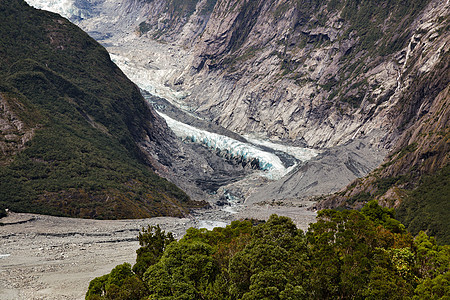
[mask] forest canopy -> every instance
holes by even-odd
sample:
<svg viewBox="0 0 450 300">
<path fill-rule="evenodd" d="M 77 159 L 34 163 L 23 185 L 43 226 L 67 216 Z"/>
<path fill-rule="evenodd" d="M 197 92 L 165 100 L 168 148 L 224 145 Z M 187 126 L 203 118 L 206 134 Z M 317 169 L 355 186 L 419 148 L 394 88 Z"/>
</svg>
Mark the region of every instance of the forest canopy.
<svg viewBox="0 0 450 300">
<path fill-rule="evenodd" d="M 450 299 L 450 246 L 438 245 L 433 237 L 429 237 L 423 231 L 414 237 L 406 231 L 404 226 L 393 218 L 393 211 L 379 206 L 375 201 L 371 201 L 361 211 L 349 210 L 344 211 L 324 210 L 318 213 L 317 222 L 311 225 L 306 233 L 296 227 L 292 220 L 286 217 L 272 215 L 267 222 L 255 226 L 251 221 L 235 221 L 225 228 L 215 228 L 211 230 L 190 228 L 182 239 L 176 242 L 171 233 L 166 233 L 158 226 L 152 226 L 142 230 L 139 237 L 141 247 L 137 251 L 137 260 L 133 267 L 127 263 L 115 267 L 111 273 L 91 280 L 85 299 L 291 299 Z"/>
</svg>

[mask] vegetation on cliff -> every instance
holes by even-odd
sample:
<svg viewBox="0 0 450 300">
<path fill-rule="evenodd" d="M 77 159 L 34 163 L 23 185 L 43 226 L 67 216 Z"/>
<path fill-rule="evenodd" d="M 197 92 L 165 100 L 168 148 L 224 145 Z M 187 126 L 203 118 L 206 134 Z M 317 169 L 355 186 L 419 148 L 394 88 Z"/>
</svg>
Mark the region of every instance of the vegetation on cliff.
<svg viewBox="0 0 450 300">
<path fill-rule="evenodd" d="M 406 232 L 404 226 L 394 219 L 392 210 L 380 207 L 376 202 L 371 202 L 360 211 L 342 211 L 326 210 L 319 212 L 317 220 L 305 234 L 295 226 L 289 218 L 272 215 L 266 223 L 255 226 L 249 221 L 235 221 L 225 228 L 216 228 L 211 231 L 191 228 L 180 241 L 174 241 L 172 235 L 163 233 L 157 226 L 143 230 L 140 236 L 141 246 L 135 267 L 125 263 L 114 268 L 111 273 L 91 280 L 85 299 L 284 299 L 445 299 L 450 296 L 450 246 L 438 246 L 434 239 L 421 232 L 414 238 Z M 143 257 L 152 257 L 146 260 L 147 270 L 142 273 Z M 142 244 L 143 236 L 147 242 Z M 133 272 L 139 266 L 139 272 Z"/>
<path fill-rule="evenodd" d="M 397 105 L 395 112 L 398 116 L 396 122 L 396 130 L 402 132 L 392 150 L 385 160 L 383 164 L 364 178 L 358 179 L 338 193 L 319 203 L 319 208 L 342 207 L 360 207 L 370 199 L 377 199 L 384 205 L 397 208 L 397 216 L 413 234 L 417 234 L 420 230 L 424 230 L 429 234 L 435 236 L 438 241 L 444 243 L 450 243 L 450 195 L 450 178 L 449 173 L 450 165 L 450 84 L 449 61 L 450 53 L 446 52 L 445 59 L 432 70 L 414 78 L 414 86 L 403 94 L 401 99 Z"/>
<path fill-rule="evenodd" d="M 18 212 L 31 212 L 58 215 L 97 218 L 132 218 L 165 215 L 181 216 L 187 212 L 187 207 L 194 204 L 187 195 L 174 185 L 153 172 L 136 143 L 145 139 L 156 141 L 162 135 L 154 122 L 156 117 L 140 94 L 138 88 L 112 63 L 106 50 L 81 30 L 59 15 L 31 8 L 22 0 L 13 0 L 0 2 L 0 60 L 0 98 L 3 104 L 1 114 L 10 124 L 6 129 L 14 132 L 0 132 L 0 145 L 18 144 L 12 151 L 0 153 L 0 205 Z M 29 137 L 20 145 L 25 136 Z"/>
</svg>

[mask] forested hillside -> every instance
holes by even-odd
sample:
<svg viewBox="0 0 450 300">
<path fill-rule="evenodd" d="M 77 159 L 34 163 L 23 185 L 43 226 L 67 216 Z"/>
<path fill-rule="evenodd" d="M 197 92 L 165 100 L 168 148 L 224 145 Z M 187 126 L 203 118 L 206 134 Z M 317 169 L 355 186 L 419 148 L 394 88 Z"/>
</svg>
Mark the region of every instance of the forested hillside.
<svg viewBox="0 0 450 300">
<path fill-rule="evenodd" d="M 317 222 L 311 225 L 306 234 L 298 229 L 289 218 L 272 215 L 266 223 L 255 226 L 249 221 L 236 221 L 225 228 L 216 228 L 212 231 L 191 228 L 180 241 L 175 241 L 170 233 L 165 233 L 158 227 L 145 228 L 138 237 L 142 247 L 137 251 L 136 264 L 132 267 L 127 263 L 115 267 L 110 273 L 92 280 L 85 299 L 247 299 L 447 299 L 450 295 L 450 246 L 438 246 L 434 239 L 422 232 L 415 237 L 406 232 L 404 226 L 393 218 L 393 211 L 379 206 L 372 200 L 360 212 L 324 210 L 319 213 Z"/>
<path fill-rule="evenodd" d="M 136 144 L 144 140 L 157 144 L 164 136 L 164 122 L 161 122 L 142 97 L 138 88 L 112 63 L 106 50 L 81 30 L 59 15 L 31 8 L 22 0 L 0 1 L 0 127 L 0 206 L 19 212 L 30 212 L 69 216 L 96 218 L 132 218 L 165 215 L 181 216 L 187 213 L 187 207 L 195 204 L 188 196 L 174 185 L 153 172 L 149 163 Z"/>
</svg>

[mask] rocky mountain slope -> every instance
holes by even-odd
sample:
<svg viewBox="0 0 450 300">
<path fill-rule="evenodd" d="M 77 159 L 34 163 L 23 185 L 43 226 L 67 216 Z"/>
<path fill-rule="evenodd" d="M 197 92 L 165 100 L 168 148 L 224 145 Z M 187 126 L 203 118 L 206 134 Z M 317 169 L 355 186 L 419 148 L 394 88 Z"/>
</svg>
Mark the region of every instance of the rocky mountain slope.
<svg viewBox="0 0 450 300">
<path fill-rule="evenodd" d="M 336 195 L 329 198 L 317 207 L 358 206 L 375 197 L 387 206 L 404 207 L 402 211 L 410 211 L 411 195 L 431 181 L 448 186 L 448 133 L 449 23 L 450 7 L 448 1 L 431 0 L 383 1 L 329 0 L 268 0 L 193 0 L 187 1 L 165 0 L 128 0 L 118 3 L 108 0 L 85 1 L 75 0 L 69 17 L 115 53 L 123 68 L 132 66 L 146 71 L 135 74 L 134 81 L 153 79 L 147 90 L 167 99 L 190 113 L 241 134 L 270 139 L 292 145 L 304 145 L 327 150 L 315 160 L 279 181 L 270 184 L 256 192 L 249 202 L 274 199 L 299 198 L 337 190 L 352 178 L 362 177 L 381 162 L 379 157 L 390 151 L 384 163 L 366 178 L 358 180 Z M 447 191 L 439 189 L 440 202 L 448 203 Z M 437 213 L 439 205 L 434 202 L 432 210 Z"/>
<path fill-rule="evenodd" d="M 450 131 L 449 127 L 450 107 L 450 86 L 449 57 L 447 52 L 444 60 L 429 72 L 415 79 L 414 88 L 404 94 L 398 108 L 400 117 L 398 126 L 407 128 L 400 137 L 382 165 L 365 177 L 357 180 L 339 192 L 328 197 L 318 204 L 317 208 L 354 207 L 360 207 L 367 201 L 374 198 L 384 205 L 397 208 L 397 215 L 413 234 L 417 234 L 421 230 L 427 230 L 429 234 L 435 235 L 441 242 L 450 243 L 449 225 L 450 198 L 450 176 L 449 172 L 450 146 Z M 410 117 L 406 114 L 400 112 L 410 112 Z"/>
<path fill-rule="evenodd" d="M 448 7 L 443 1 L 411 1 L 407 3 L 387 2 L 380 5 L 374 0 L 361 5 L 354 1 L 237 1 L 217 1 L 217 2 L 201 35 L 191 34 L 196 41 L 192 60 L 189 67 L 166 82 L 173 88 L 187 91 L 186 104 L 200 115 L 236 132 L 245 134 L 249 132 L 277 139 L 302 141 L 311 146 L 322 147 L 342 144 L 353 138 L 369 135 L 376 142 L 388 145 L 395 130 L 390 113 L 410 83 L 409 76 L 415 76 L 414 71 L 428 72 L 443 56 L 448 38 L 446 32 Z M 171 23 L 157 18 L 158 25 L 152 15 L 147 26 L 147 36 L 168 42 L 175 40 L 184 45 L 184 32 L 170 26 Z M 192 14 L 184 27 L 189 27 L 200 14 L 201 2 L 198 10 Z M 411 59 L 418 53 L 424 54 L 420 61 Z M 170 16 L 170 10 L 162 16 Z"/>
<path fill-rule="evenodd" d="M 0 55 L 2 63 L 0 67 L 0 206 L 13 210 L 92 218 L 132 218 L 165 215 L 181 216 L 187 213 L 189 207 L 199 205 L 173 184 L 155 174 L 150 168 L 157 169 L 159 164 L 151 164 L 154 159 L 164 163 L 172 153 L 170 143 L 176 139 L 169 134 L 165 122 L 159 118 L 142 97 L 137 87 L 112 63 L 106 50 L 81 30 L 59 15 L 34 9 L 21 0 L 1 1 L 0 8 L 0 41 Z"/>
<path fill-rule="evenodd" d="M 368 176 L 354 182 L 344 190 L 320 203 L 317 207 L 360 207 L 367 201 L 374 198 L 387 206 L 397 207 L 398 216 L 414 234 L 423 228 L 443 241 L 449 241 L 448 232 L 450 183 L 448 175 L 449 149 L 449 114 L 450 98 L 448 93 L 450 77 L 449 61 L 450 35 L 449 26 L 450 6 L 448 1 L 364 2 L 350 1 L 224 1 L 218 0 L 201 35 L 191 35 L 196 39 L 190 66 L 165 82 L 173 88 L 188 92 L 184 103 L 198 114 L 236 132 L 257 135 L 292 142 L 300 142 L 319 148 L 340 145 L 349 153 L 348 158 L 341 154 L 332 159 L 330 152 L 297 172 L 260 190 L 248 200 L 255 201 L 266 197 L 279 198 L 303 197 L 314 192 L 315 184 L 320 187 L 315 194 L 325 191 L 324 182 L 337 183 L 326 178 L 349 178 L 343 174 L 353 170 L 351 165 L 355 166 L 359 177 L 365 176 L 359 161 L 374 161 L 366 154 L 359 160 L 350 147 L 351 141 L 366 141 L 360 145 L 374 149 L 384 148 L 390 151 L 383 164 Z M 172 43 L 175 35 L 179 43 L 185 46 L 184 31 L 155 26 L 153 17 L 146 28 L 150 37 Z M 342 167 L 323 172 L 318 180 L 313 174 L 327 168 L 326 159 L 342 162 Z"/>
</svg>

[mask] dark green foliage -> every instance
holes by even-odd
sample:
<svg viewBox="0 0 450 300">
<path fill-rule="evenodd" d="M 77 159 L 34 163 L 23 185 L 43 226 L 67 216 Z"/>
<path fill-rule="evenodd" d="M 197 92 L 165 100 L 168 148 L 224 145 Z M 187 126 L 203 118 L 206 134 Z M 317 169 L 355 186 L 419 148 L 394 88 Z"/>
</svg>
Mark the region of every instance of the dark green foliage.
<svg viewBox="0 0 450 300">
<path fill-rule="evenodd" d="M 86 299 L 89 300 L 100 299 L 104 299 L 103 297 L 106 293 L 106 284 L 109 278 L 109 274 L 107 274 L 100 277 L 98 277 L 92 280 L 91 281 L 89 285 L 88 290 L 86 294 Z"/>
<path fill-rule="evenodd" d="M 431 299 L 435 300 L 440 299 L 448 299 L 450 296 L 450 271 L 448 271 L 444 274 L 439 275 L 432 279 L 428 278 L 426 279 L 416 288 L 415 293 L 416 294 L 413 299 Z"/>
<path fill-rule="evenodd" d="M 145 22 L 141 22 L 139 25 L 139 33 L 144 34 L 151 30 L 152 28 L 149 24 Z"/>
<path fill-rule="evenodd" d="M 149 290 L 146 296 L 150 299 L 272 299 L 276 300 L 293 299 L 439 299 L 450 296 L 449 284 L 450 246 L 438 246 L 434 239 L 422 232 L 414 239 L 404 230 L 403 226 L 394 220 L 392 210 L 382 208 L 375 202 L 370 202 L 361 212 L 325 210 L 318 213 L 317 222 L 311 225 L 306 235 L 294 225 L 289 218 L 272 215 L 266 223 L 253 226 L 247 221 L 242 222 L 236 221 L 225 228 L 216 228 L 211 231 L 191 228 L 181 240 L 170 243 L 157 263 L 149 266 L 144 275 L 144 282 Z M 109 278 L 101 277 L 91 281 L 90 290 L 101 290 L 98 286 L 106 286 Z"/>
<path fill-rule="evenodd" d="M 47 213 L 56 215 L 103 218 L 127 218 L 166 215 L 182 216 L 187 210 L 183 207 L 190 204 L 189 198 L 173 184 L 157 176 L 147 165 L 145 158 L 136 143 L 147 136 L 157 142 L 158 134 L 152 123 L 154 118 L 138 89 L 111 61 L 106 50 L 74 25 L 55 14 L 30 8 L 23 0 L 13 0 L 0 2 L 0 32 L 5 33 L 0 36 L 1 49 L 0 54 L 0 93 L 28 127 L 37 128 L 34 138 L 26 144 L 26 149 L 14 157 L 11 163 L 0 164 L 0 204 L 16 211 L 25 212 Z"/>
<path fill-rule="evenodd" d="M 150 289 L 150 297 L 157 299 L 188 299 L 202 299 L 206 295 L 208 286 L 214 282 L 215 277 L 218 273 L 218 267 L 212 256 L 213 252 L 213 248 L 207 244 L 196 241 L 190 241 L 182 240 L 182 241 L 171 243 L 158 263 L 149 267 L 144 276 L 144 281 Z"/>
<path fill-rule="evenodd" d="M 285 217 L 280 217 L 273 215 L 266 223 L 255 227 L 252 234 L 252 240 L 243 250 L 239 252 L 230 260 L 229 271 L 231 282 L 229 290 L 233 299 L 282 299 L 288 296 L 292 296 L 291 292 L 300 296 L 305 296 L 304 285 L 306 278 L 306 269 L 308 266 L 306 241 L 303 232 L 297 229 L 290 219 Z"/>
<path fill-rule="evenodd" d="M 0 205 L 0 218 L 6 217 L 7 216 L 6 207 L 5 207 L 2 205 Z"/>
<path fill-rule="evenodd" d="M 203 242 L 208 244 L 211 246 L 219 246 L 223 244 L 229 244 L 237 238 L 248 235 L 252 232 L 252 225 L 251 221 L 247 220 L 245 221 L 234 221 L 228 226 L 224 228 L 220 227 L 215 228 L 211 231 L 204 229 L 189 228 L 183 238 L 185 240 L 195 240 Z"/>
<path fill-rule="evenodd" d="M 352 204 L 356 202 L 366 202 L 373 198 L 372 197 L 370 193 L 366 192 L 361 192 L 349 198 L 348 201 L 349 204 Z"/>
<path fill-rule="evenodd" d="M 249 34 L 255 25 L 257 20 L 257 17 L 261 9 L 262 3 L 264 3 L 259 0 L 252 0 L 244 2 L 237 17 L 236 18 L 232 34 L 230 40 L 229 44 L 227 46 L 227 52 L 233 53 L 239 49 L 244 43 L 247 39 Z"/>
<path fill-rule="evenodd" d="M 381 225 L 387 229 L 394 233 L 405 233 L 406 231 L 404 225 L 399 222 L 399 221 L 395 219 L 394 213 L 394 209 L 390 209 L 379 205 L 376 200 L 371 200 L 361 209 L 361 213 L 367 217 L 371 221 L 378 225 Z"/>
<path fill-rule="evenodd" d="M 186 18 L 193 14 L 195 10 L 196 6 L 199 1 L 197 0 L 168 0 L 166 6 L 167 4 L 167 11 L 172 15 L 181 16 Z"/>
<path fill-rule="evenodd" d="M 165 234 L 165 232 L 161 230 L 160 225 L 154 226 L 148 226 L 148 229 L 143 228 L 138 237 L 140 246 L 141 246 L 136 252 L 137 254 L 136 263 L 133 267 L 133 271 L 141 278 L 148 267 L 158 262 L 165 250 L 167 246 L 175 240 L 172 233 Z"/>
<path fill-rule="evenodd" d="M 90 282 L 86 298 L 88 300 L 106 299 L 125 300 L 137 300 L 144 299 L 148 293 L 148 291 L 142 281 L 132 272 L 130 264 L 126 263 L 116 266 L 111 272 L 111 273 L 94 279 Z"/>
<path fill-rule="evenodd" d="M 390 41 L 389 37 L 398 36 L 393 34 L 406 27 L 413 21 L 415 17 L 425 6 L 430 0 L 381 1 L 372 0 L 365 1 L 353 0 L 343 0 L 341 1 L 331 1 L 328 7 L 337 10 L 342 9 L 342 16 L 345 21 L 349 22 L 350 26 L 346 33 L 350 34 L 351 31 L 356 31 L 361 40 L 360 45 L 361 49 L 371 52 L 376 48 L 375 43 L 380 40 L 382 41 L 381 46 L 382 54 L 386 55 L 397 51 L 405 45 L 406 41 L 405 34 L 398 38 Z M 384 27 L 379 25 L 384 23 Z"/>
<path fill-rule="evenodd" d="M 450 244 L 450 231 L 449 233 L 450 224 L 450 165 L 447 165 L 437 173 L 423 178 L 417 188 L 409 194 L 396 211 L 398 219 L 402 222 L 411 233 L 415 234 L 424 229 L 429 234 L 435 236 L 440 243 L 446 244 Z"/>
</svg>

